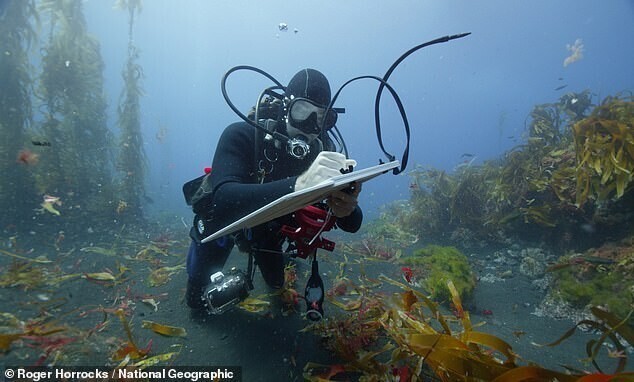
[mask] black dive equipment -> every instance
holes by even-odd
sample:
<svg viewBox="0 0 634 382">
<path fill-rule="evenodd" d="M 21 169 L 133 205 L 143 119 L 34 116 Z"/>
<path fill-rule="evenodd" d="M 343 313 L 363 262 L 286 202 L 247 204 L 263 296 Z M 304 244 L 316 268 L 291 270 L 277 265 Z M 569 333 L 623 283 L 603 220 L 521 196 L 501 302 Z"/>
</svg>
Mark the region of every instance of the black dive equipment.
<svg viewBox="0 0 634 382">
<path fill-rule="evenodd" d="M 320 105 L 306 98 L 296 98 L 291 100 L 288 106 L 288 112 L 289 122 L 295 127 L 308 134 L 319 134 L 322 130 L 326 130 L 335 126 L 337 119 L 337 113 L 332 109 L 326 109 L 328 105 Z"/>
<path fill-rule="evenodd" d="M 375 123 L 377 139 L 381 149 L 390 162 L 395 159 L 394 155 L 388 153 L 384 148 L 380 126 L 380 114 L 379 109 L 380 101 L 383 89 L 387 86 L 391 93 L 392 91 L 387 83 L 387 81 L 392 73 L 401 62 L 407 57 L 413 53 L 425 47 L 440 43 L 448 42 L 448 41 L 468 36 L 472 33 L 470 32 L 453 35 L 445 36 L 423 43 L 412 48 L 398 58 L 391 66 L 383 77 L 376 96 L 375 103 Z M 407 142 L 403 154 L 401 161 L 401 166 L 400 170 L 396 168 L 392 171 L 396 175 L 405 170 L 407 165 L 409 152 L 410 132 L 409 125 L 403 108 L 401 104 L 397 102 L 399 110 L 403 118 L 404 126 L 406 133 Z"/>
<path fill-rule="evenodd" d="M 322 131 L 326 131 L 335 126 L 337 119 L 337 113 L 334 109 L 329 108 L 325 105 L 321 105 L 309 99 L 299 97 L 291 100 L 286 108 L 288 111 L 286 117 L 291 126 L 301 131 L 304 134 L 298 134 L 287 141 L 287 153 L 297 159 L 302 159 L 310 153 L 309 139 L 305 135 L 319 135 Z"/>
<path fill-rule="evenodd" d="M 291 100 L 278 91 L 285 91 L 285 87 L 273 77 L 259 68 L 242 65 L 230 69 L 223 77 L 221 81 L 221 91 L 229 107 L 244 121 L 257 129 L 255 133 L 260 135 L 259 140 L 256 136 L 256 142 L 273 143 L 277 149 L 284 149 L 292 158 L 303 159 L 311 152 L 306 135 L 319 134 L 322 142 L 324 141 L 324 135 L 328 134 L 334 142 L 339 144 L 339 152 L 343 152 L 347 156 L 347 151 L 341 135 L 336 126 L 337 113 L 345 113 L 345 109 L 332 107 L 332 105 L 320 105 L 308 99 L 299 97 Z M 245 70 L 254 71 L 270 79 L 275 85 L 265 89 L 257 99 L 253 112 L 248 116 L 244 115 L 231 101 L 226 90 L 226 80 L 234 71 Z M 290 137 L 286 129 L 287 120 L 305 135 L 300 134 Z M 258 151 L 256 157 L 263 156 Z"/>
<path fill-rule="evenodd" d="M 311 275 L 307 282 L 304 296 L 307 306 L 306 317 L 312 321 L 320 321 L 324 313 L 323 308 L 324 294 L 325 296 L 323 282 L 319 274 L 318 262 L 315 255 L 312 260 Z"/>
<path fill-rule="evenodd" d="M 204 290 L 202 298 L 209 313 L 214 315 L 221 314 L 232 308 L 247 297 L 251 288 L 250 283 L 246 275 L 241 271 L 233 267 L 226 275 L 221 272 L 216 272 L 210 276 L 210 283 Z"/>
<path fill-rule="evenodd" d="M 406 142 L 401 161 L 401 167 L 393 170 L 395 176 L 406 169 L 409 154 L 410 132 L 409 123 L 403 106 L 397 93 L 387 82 L 390 76 L 399 64 L 407 57 L 416 51 L 428 46 L 464 37 L 472 34 L 469 32 L 441 37 L 416 46 L 412 48 L 398 58 L 390 67 L 383 78 L 372 76 L 364 76 L 356 77 L 344 83 L 337 91 L 327 106 L 313 104 L 313 107 L 320 107 L 324 110 L 321 114 L 317 112 L 303 111 L 297 115 L 296 122 L 302 127 L 320 133 L 323 142 L 324 135 L 329 133 L 332 128 L 338 135 L 333 139 L 340 144 L 344 153 L 348 157 L 344 141 L 335 125 L 336 121 L 336 112 L 343 112 L 333 106 L 343 88 L 352 82 L 362 79 L 373 79 L 380 82 L 375 101 L 375 124 L 378 144 L 389 161 L 395 160 L 395 156 L 386 151 L 383 144 L 380 126 L 380 116 L 379 105 L 383 90 L 387 88 L 394 99 L 402 118 L 406 134 Z M 275 139 L 285 143 L 288 153 L 293 157 L 302 159 L 307 153 L 304 146 L 298 142 L 302 138 L 298 137 L 294 143 L 288 143 L 291 139 L 285 132 L 284 113 L 280 113 L 274 123 L 268 123 L 260 120 L 256 117 L 254 121 L 245 116 L 229 99 L 226 89 L 226 80 L 229 75 L 238 70 L 251 70 L 263 75 L 275 83 L 275 86 L 266 89 L 261 95 L 255 107 L 257 117 L 259 105 L 263 102 L 263 95 L 271 96 L 281 101 L 284 106 L 283 111 L 287 113 L 294 100 L 287 99 L 282 95 L 274 92 L 273 89 L 286 89 L 283 85 L 272 76 L 260 69 L 250 66 L 236 66 L 228 71 L 223 77 L 221 83 L 222 94 L 230 108 L 243 120 L 269 136 Z M 317 125 L 311 123 L 310 119 L 321 120 Z M 295 119 L 292 115 L 288 115 L 289 120 Z"/>
</svg>

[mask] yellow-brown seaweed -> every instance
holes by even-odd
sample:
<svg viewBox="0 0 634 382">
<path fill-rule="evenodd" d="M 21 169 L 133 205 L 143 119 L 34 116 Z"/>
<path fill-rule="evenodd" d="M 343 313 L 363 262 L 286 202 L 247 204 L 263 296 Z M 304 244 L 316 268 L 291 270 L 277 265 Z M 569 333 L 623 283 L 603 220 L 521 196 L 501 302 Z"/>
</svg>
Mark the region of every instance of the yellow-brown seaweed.
<svg viewBox="0 0 634 382">
<path fill-rule="evenodd" d="M 187 336 L 187 332 L 184 328 L 161 324 L 151 321 L 147 320 L 143 320 L 141 326 L 143 328 L 149 329 L 159 334 L 170 337 L 183 337 Z"/>
</svg>

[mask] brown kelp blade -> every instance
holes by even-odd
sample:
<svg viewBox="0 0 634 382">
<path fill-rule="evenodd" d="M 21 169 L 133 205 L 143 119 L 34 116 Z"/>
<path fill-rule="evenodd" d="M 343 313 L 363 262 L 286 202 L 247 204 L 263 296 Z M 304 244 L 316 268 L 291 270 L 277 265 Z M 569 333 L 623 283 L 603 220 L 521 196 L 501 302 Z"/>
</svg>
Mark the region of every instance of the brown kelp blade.
<svg viewBox="0 0 634 382">
<path fill-rule="evenodd" d="M 509 368 L 490 357 L 482 357 L 476 352 L 472 352 L 466 344 L 459 340 L 450 336 L 442 334 L 428 335 L 415 334 L 409 337 L 409 343 L 412 350 L 423 357 L 426 363 L 435 370 L 437 375 L 447 375 L 450 380 L 465 380 L 467 376 L 475 380 L 492 380 L 497 376 L 506 372 Z"/>
<path fill-rule="evenodd" d="M 524 366 L 511 369 L 494 379 L 493 382 L 510 382 L 533 381 L 549 381 L 570 382 L 574 382 L 578 380 L 578 376 L 569 375 L 533 366 Z"/>
<path fill-rule="evenodd" d="M 630 311 L 626 318 L 622 320 L 617 317 L 613 314 L 597 307 L 592 307 L 591 310 L 594 315 L 604 321 L 605 323 L 598 322 L 593 320 L 581 320 L 558 339 L 556 341 L 543 345 L 533 343 L 537 346 L 556 346 L 574 334 L 579 326 L 588 326 L 602 333 L 601 337 L 597 340 L 591 340 L 586 343 L 586 352 L 591 362 L 598 371 L 602 372 L 596 361 L 596 357 L 606 339 L 609 338 L 619 352 L 626 349 L 620 342 L 615 333 L 619 334 L 627 341 L 631 344 L 634 337 L 632 330 L 628 325 L 629 320 L 634 311 Z M 627 357 L 619 358 L 616 368 L 615 373 L 621 373 L 626 367 Z"/>
<path fill-rule="evenodd" d="M 515 366 L 515 355 L 512 351 L 511 347 L 508 343 L 493 335 L 486 333 L 481 332 L 469 331 L 462 334 L 462 340 L 466 343 L 473 343 L 485 346 L 491 349 L 498 351 L 506 357 L 505 364 L 511 366 Z"/>
<path fill-rule="evenodd" d="M 137 347 L 133 339 L 132 332 L 130 328 L 129 323 L 122 309 L 118 309 L 114 312 L 120 319 L 126 333 L 128 340 L 122 347 L 117 350 L 113 356 L 114 361 L 119 361 L 124 359 L 128 357 L 133 360 L 143 358 L 149 353 L 151 345 L 151 341 L 145 349 L 141 349 Z"/>
<path fill-rule="evenodd" d="M 168 325 L 160 324 L 159 323 L 147 320 L 142 320 L 142 328 L 150 329 L 156 333 L 166 336 L 173 337 L 184 337 L 188 335 L 185 329 L 181 327 L 176 327 Z"/>
<path fill-rule="evenodd" d="M 27 333 L 13 333 L 9 334 L 0 334 L 0 352 L 4 352 L 2 353 L 8 352 L 12 343 L 13 342 L 17 340 L 23 336 L 27 335 Z"/>
<path fill-rule="evenodd" d="M 598 318 L 606 322 L 609 326 L 626 340 L 630 345 L 634 346 L 634 328 L 628 324 L 630 317 L 634 314 L 634 310 L 631 310 L 625 318 L 621 319 L 615 315 L 602 309 L 598 307 L 591 307 L 591 312 Z"/>
</svg>

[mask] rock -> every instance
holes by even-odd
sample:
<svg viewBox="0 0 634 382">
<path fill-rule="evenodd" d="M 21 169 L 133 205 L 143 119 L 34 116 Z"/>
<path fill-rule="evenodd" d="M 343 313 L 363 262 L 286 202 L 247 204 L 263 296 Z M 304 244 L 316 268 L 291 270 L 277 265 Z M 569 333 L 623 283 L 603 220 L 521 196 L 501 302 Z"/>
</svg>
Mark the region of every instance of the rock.
<svg viewBox="0 0 634 382">
<path fill-rule="evenodd" d="M 536 259 L 534 257 L 526 256 L 521 260 L 519 269 L 520 273 L 532 279 L 536 279 L 542 277 L 545 272 L 545 267 L 544 262 Z"/>
<path fill-rule="evenodd" d="M 485 275 L 480 277 L 479 280 L 480 282 L 493 283 L 501 281 L 503 281 L 505 280 L 501 278 L 490 273 L 488 273 Z"/>
<path fill-rule="evenodd" d="M 500 277 L 504 279 L 505 279 L 513 277 L 513 273 L 512 270 L 508 270 L 499 274 L 499 278 Z"/>
<path fill-rule="evenodd" d="M 547 276 L 547 277 L 540 278 L 535 280 L 531 283 L 534 289 L 544 292 L 547 291 L 550 284 L 551 277 Z"/>
</svg>

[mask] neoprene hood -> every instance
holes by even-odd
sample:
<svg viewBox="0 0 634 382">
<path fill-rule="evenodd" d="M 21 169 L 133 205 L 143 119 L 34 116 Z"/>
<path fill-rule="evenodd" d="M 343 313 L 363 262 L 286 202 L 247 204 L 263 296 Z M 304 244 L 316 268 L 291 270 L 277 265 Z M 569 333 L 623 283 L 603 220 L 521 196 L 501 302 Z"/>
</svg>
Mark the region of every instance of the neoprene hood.
<svg viewBox="0 0 634 382">
<path fill-rule="evenodd" d="M 329 83 L 325 76 L 317 70 L 308 68 L 300 71 L 293 76 L 286 89 L 285 95 L 291 99 L 291 96 L 305 98 L 309 99 L 325 107 L 330 103 L 331 97 L 331 91 Z"/>
</svg>

